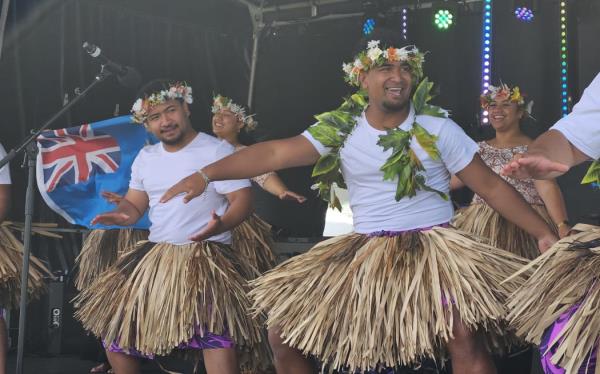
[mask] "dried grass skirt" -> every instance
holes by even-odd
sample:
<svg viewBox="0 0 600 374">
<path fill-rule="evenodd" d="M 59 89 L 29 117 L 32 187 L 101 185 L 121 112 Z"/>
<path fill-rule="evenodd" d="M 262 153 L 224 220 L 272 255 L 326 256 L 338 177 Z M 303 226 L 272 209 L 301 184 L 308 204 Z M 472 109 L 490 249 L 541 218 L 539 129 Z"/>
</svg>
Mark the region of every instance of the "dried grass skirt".
<svg viewBox="0 0 600 374">
<path fill-rule="evenodd" d="M 562 239 L 542 255 L 528 265 L 523 271 L 533 273 L 526 282 L 514 292 L 508 303 L 510 312 L 508 317 L 512 326 L 516 328 L 517 333 L 528 341 L 541 346 L 542 361 L 548 373 L 562 372 L 570 373 L 585 372 L 600 373 L 600 367 L 592 368 L 588 367 L 591 358 L 596 355 L 600 338 L 600 226 L 578 225 L 573 228 L 581 232 Z"/>
<path fill-rule="evenodd" d="M 495 247 L 500 248 L 524 258 L 533 259 L 540 255 L 536 238 L 503 217 L 496 211 L 487 204 L 473 204 L 468 207 L 459 210 L 454 218 L 453 225 L 459 229 L 470 233 L 476 236 L 489 240 L 489 244 Z M 557 235 L 556 228 L 544 205 L 530 205 L 554 230 Z"/>
<path fill-rule="evenodd" d="M 0 226 L 0 307 L 8 309 L 14 308 L 19 305 L 22 267 L 23 263 L 23 245 L 6 226 Z M 50 276 L 50 273 L 40 260 L 31 254 L 30 258 L 28 282 L 27 286 L 28 300 L 36 299 L 46 291 L 46 283 L 43 278 Z"/>
<path fill-rule="evenodd" d="M 261 274 L 273 268 L 276 263 L 275 257 L 272 251 L 273 243 L 270 225 L 253 213 L 243 222 L 232 230 L 232 247 L 246 258 L 249 265 L 255 269 L 257 274 Z"/>
<path fill-rule="evenodd" d="M 114 264 L 120 255 L 134 248 L 135 244 L 139 241 L 148 239 L 148 231 L 144 230 L 128 228 L 118 229 L 104 230 L 98 229 L 90 231 L 83 244 L 82 249 L 76 260 L 78 270 L 75 282 L 76 289 L 80 291 L 88 286 L 104 271 Z"/>
<path fill-rule="evenodd" d="M 351 370 L 414 364 L 426 357 L 442 360 L 445 355 L 445 344 L 452 336 L 453 311 L 457 311 L 468 328 L 499 331 L 506 312 L 504 302 L 509 290 L 525 280 L 517 277 L 506 283 L 501 282 L 522 267 L 527 260 L 479 242 L 473 237 L 457 230 L 436 227 L 427 231 L 402 233 L 396 236 L 376 237 L 354 233 L 333 238 L 320 243 L 306 253 L 290 259 L 252 282 L 254 289 L 250 292 L 256 313 L 267 312 L 269 326 L 278 328 L 287 344 L 315 356 L 333 368 L 347 367 Z"/>
<path fill-rule="evenodd" d="M 255 272 L 237 258 L 229 246 L 213 242 L 207 242 L 175 245 L 142 241 L 132 250 L 122 255 L 113 266 L 99 276 L 89 287 L 84 289 L 74 300 L 77 308 L 76 316 L 87 330 L 109 342 L 118 341 L 120 347 L 127 347 L 146 355 L 166 355 L 182 343 L 188 342 L 197 332 L 198 327 L 207 332 L 228 336 L 240 347 L 253 347 L 261 341 L 261 330 L 258 322 L 252 319 L 248 312 L 250 303 L 246 295 L 248 288 L 245 281 Z"/>
</svg>

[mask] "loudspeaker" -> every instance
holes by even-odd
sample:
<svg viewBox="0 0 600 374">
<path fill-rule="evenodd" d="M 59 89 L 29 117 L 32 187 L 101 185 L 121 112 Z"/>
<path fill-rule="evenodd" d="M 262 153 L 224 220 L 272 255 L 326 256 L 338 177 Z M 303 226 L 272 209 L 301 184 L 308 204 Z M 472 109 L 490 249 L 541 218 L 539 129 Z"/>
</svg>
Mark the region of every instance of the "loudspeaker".
<svg viewBox="0 0 600 374">
<path fill-rule="evenodd" d="M 49 282 L 48 293 L 47 318 L 47 329 L 46 352 L 51 355 L 59 355 L 61 352 L 63 325 L 64 304 L 65 282 L 65 276 L 59 275 L 56 280 L 52 280 Z"/>
</svg>

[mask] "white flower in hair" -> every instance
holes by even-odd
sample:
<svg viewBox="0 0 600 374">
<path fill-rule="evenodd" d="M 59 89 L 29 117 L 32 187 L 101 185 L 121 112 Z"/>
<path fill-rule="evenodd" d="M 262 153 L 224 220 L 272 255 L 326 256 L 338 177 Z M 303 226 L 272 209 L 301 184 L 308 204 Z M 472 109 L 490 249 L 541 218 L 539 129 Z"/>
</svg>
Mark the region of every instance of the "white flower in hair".
<svg viewBox="0 0 600 374">
<path fill-rule="evenodd" d="M 378 40 L 372 40 L 368 42 L 367 48 L 370 49 L 378 48 L 379 46 L 380 41 Z"/>
<path fill-rule="evenodd" d="M 352 64 L 347 63 L 343 63 L 342 68 L 343 66 L 343 70 L 346 74 L 350 74 L 351 73 L 353 68 Z"/>
<path fill-rule="evenodd" d="M 137 112 L 141 110 L 142 108 L 143 100 L 140 98 L 138 98 L 133 105 L 131 111 L 133 112 Z"/>
<path fill-rule="evenodd" d="M 356 59 L 353 64 L 354 66 L 355 67 L 359 69 L 363 69 L 364 67 L 361 61 L 359 60 L 361 59 Z"/>
<path fill-rule="evenodd" d="M 377 48 L 370 49 L 368 50 L 367 55 L 372 61 L 376 61 L 382 54 L 383 52 L 380 48 L 376 47 Z"/>
</svg>

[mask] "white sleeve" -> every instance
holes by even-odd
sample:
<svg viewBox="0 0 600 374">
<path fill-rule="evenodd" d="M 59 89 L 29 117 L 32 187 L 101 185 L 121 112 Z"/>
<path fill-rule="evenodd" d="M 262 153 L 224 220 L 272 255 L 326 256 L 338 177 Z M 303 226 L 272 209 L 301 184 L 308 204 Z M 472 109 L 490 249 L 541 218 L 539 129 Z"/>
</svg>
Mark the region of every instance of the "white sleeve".
<svg viewBox="0 0 600 374">
<path fill-rule="evenodd" d="M 143 183 L 142 173 L 143 163 L 143 149 L 135 158 L 131 168 L 131 176 L 129 184 L 129 188 L 140 191 L 145 191 Z"/>
<path fill-rule="evenodd" d="M 313 146 L 321 156 L 322 156 L 329 153 L 331 149 L 327 147 L 326 147 L 320 142 L 313 137 L 308 130 L 305 130 L 301 135 L 305 137 Z"/>
<path fill-rule="evenodd" d="M 11 184 L 11 179 L 10 175 L 9 164 L 5 164 L 0 170 L 0 184 Z M 0 145 L 0 159 L 4 158 L 6 156 L 6 152 L 1 143 Z"/>
<path fill-rule="evenodd" d="M 239 180 L 235 180 L 217 181 L 213 182 L 215 189 L 218 193 L 223 195 L 229 193 L 245 188 L 252 186 L 248 179 L 241 179 Z M 216 147 L 215 156 L 215 162 L 230 155 L 235 152 L 235 148 L 225 141 L 223 141 Z"/>
<path fill-rule="evenodd" d="M 437 143 L 438 149 L 440 152 L 442 160 L 450 173 L 456 174 L 469 165 L 479 148 L 477 144 L 452 120 L 448 119 L 442 126 Z"/>
<path fill-rule="evenodd" d="M 572 112 L 558 121 L 551 129 L 561 132 L 575 147 L 588 156 L 594 159 L 600 158 L 600 74 L 598 74 L 589 86 L 585 90 L 580 100 L 573 108 Z"/>
</svg>

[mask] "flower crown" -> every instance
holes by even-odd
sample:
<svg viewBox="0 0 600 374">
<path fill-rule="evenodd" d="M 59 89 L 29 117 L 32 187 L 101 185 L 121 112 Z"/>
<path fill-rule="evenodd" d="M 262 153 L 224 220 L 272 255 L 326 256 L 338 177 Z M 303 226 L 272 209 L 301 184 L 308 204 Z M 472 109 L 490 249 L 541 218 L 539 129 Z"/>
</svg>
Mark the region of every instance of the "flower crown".
<svg viewBox="0 0 600 374">
<path fill-rule="evenodd" d="M 142 123 L 146 122 L 148 114 L 153 107 L 169 100 L 177 99 L 181 99 L 189 104 L 193 104 L 192 87 L 187 85 L 186 83 L 176 82 L 178 83 L 170 84 L 168 89 L 159 91 L 143 98 L 138 98 L 133 105 L 131 109 L 131 112 L 133 116 L 133 122 Z"/>
<path fill-rule="evenodd" d="M 523 107 L 526 112 L 531 116 L 531 112 L 533 103 L 531 100 L 526 106 L 525 104 L 526 100 L 525 101 L 526 95 L 521 93 L 518 86 L 511 88 L 507 85 L 505 83 L 501 83 L 500 86 L 489 86 L 485 93 L 480 96 L 481 107 L 486 110 L 492 102 L 496 100 L 508 100 L 517 103 L 518 106 Z"/>
<path fill-rule="evenodd" d="M 383 49 L 379 48 L 380 40 L 370 40 L 366 51 L 361 51 L 355 58 L 353 62 L 343 64 L 343 71 L 346 73 L 345 80 L 352 85 L 360 86 L 359 78 L 360 72 L 366 72 L 375 67 L 380 66 L 387 62 L 396 62 L 400 61 L 408 63 L 412 71 L 414 82 L 416 84 L 420 81 L 423 75 L 422 64 L 424 60 L 424 54 L 419 52 L 418 48 L 413 45 L 406 46 L 400 49 L 392 47 Z"/>
<path fill-rule="evenodd" d="M 254 130 L 257 126 L 258 122 L 253 119 L 254 115 L 246 115 L 246 111 L 243 107 L 239 105 L 234 103 L 232 99 L 221 95 L 217 95 L 213 98 L 212 113 L 214 114 L 222 110 L 228 110 L 234 114 L 240 121 L 244 123 L 246 131 Z"/>
</svg>

